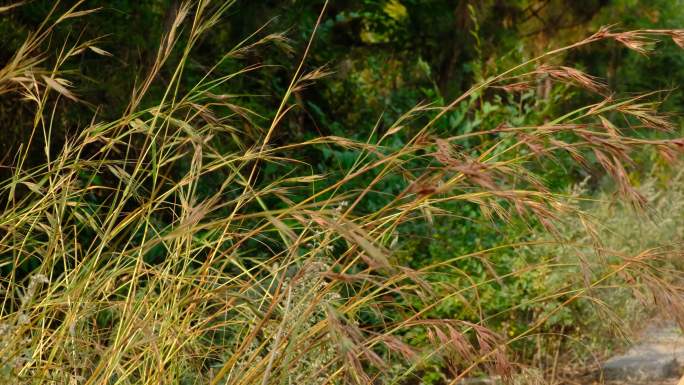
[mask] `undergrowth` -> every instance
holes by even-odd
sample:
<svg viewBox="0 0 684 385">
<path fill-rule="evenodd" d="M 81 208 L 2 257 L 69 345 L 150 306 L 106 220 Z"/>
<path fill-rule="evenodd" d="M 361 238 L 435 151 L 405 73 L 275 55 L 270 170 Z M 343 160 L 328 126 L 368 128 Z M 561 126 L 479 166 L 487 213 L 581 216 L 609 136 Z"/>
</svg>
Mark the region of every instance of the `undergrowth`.
<svg viewBox="0 0 684 385">
<path fill-rule="evenodd" d="M 560 161 L 592 169 L 601 168 L 615 184 L 622 201 L 647 212 L 648 200 L 630 181 L 631 153 L 653 147 L 673 162 L 684 146 L 669 118 L 658 112 L 657 92 L 625 97 L 614 95 L 597 79 L 574 68 L 554 64 L 562 53 L 606 40 L 648 55 L 656 39 L 669 38 L 684 46 L 684 32 L 667 30 L 616 31 L 606 27 L 574 45 L 555 49 L 481 82 L 446 105 L 435 103 L 416 106 L 387 128 L 361 140 L 323 135 L 301 142 L 274 141 L 284 117 L 293 107 L 293 93 L 328 75 L 325 68 L 304 72 L 315 30 L 277 110 L 266 118 L 239 104 L 240 96 L 220 92 L 233 78 L 262 69 L 251 65 L 236 73 L 222 73 L 217 63 L 197 83 L 188 85 L 183 73 L 202 34 L 213 27 L 233 2 L 191 1 L 180 6 L 147 74 L 135 83 L 127 110 L 118 120 L 94 119 L 55 151 L 50 144 L 55 110 L 65 103 L 82 103 L 62 66 L 86 50 L 108 55 L 91 41 L 63 45 L 54 58 L 46 48 L 52 30 L 69 18 L 89 17 L 80 0 L 66 14 L 52 14 L 0 71 L 0 94 L 21 95 L 35 110 L 32 138 L 40 137 L 45 146 L 43 165 L 24 167 L 31 141 L 18 151 L 0 191 L 4 203 L 0 217 L 0 265 L 3 298 L 0 316 L 0 377 L 5 383 L 112 384 L 409 384 L 433 381 L 454 384 L 464 377 L 487 371 L 509 379 L 535 361 L 524 343 L 549 332 L 580 336 L 592 331 L 544 329 L 577 303 L 592 302 L 607 313 L 620 311 L 601 295 L 615 287 L 633 296 L 654 297 L 661 308 L 683 317 L 676 278 L 681 270 L 668 263 L 679 252 L 663 247 L 673 239 L 653 237 L 650 244 L 607 242 L 591 211 L 582 208 L 582 196 L 548 188 L 540 172 L 543 162 Z M 458 207 L 475 208 L 493 227 L 526 226 L 545 235 L 494 245 L 518 259 L 501 273 L 488 260 L 493 250 L 474 248 L 465 253 L 411 267 L 400 262 L 417 223 L 432 224 Z M 532 89 L 541 78 L 589 92 L 596 101 L 541 124 L 515 126 L 503 121 L 495 128 L 461 133 L 437 131 L 441 119 L 458 108 L 475 108 L 490 90 L 516 93 Z M 561 281 L 536 288 L 525 301 L 488 310 L 478 291 L 494 283 L 504 292 L 531 274 Z M 355 155 L 340 171 L 318 170 L 299 155 L 307 151 L 326 151 L 344 149 Z M 236 60 L 261 45 L 289 43 L 282 34 L 253 35 L 231 49 L 217 62 Z M 441 317 L 439 308 L 450 301 L 472 310 L 465 317 Z M 499 318 L 523 310 L 526 317 L 511 334 Z M 487 271 L 476 278 L 458 267 L 462 261 L 478 261 Z M 151 84 L 164 82 L 167 91 L 157 100 L 147 97 Z M 263 177 L 268 166 L 284 171 L 278 176 Z M 159 79 L 160 69 L 170 67 L 171 78 Z M 397 135 L 407 139 L 400 146 L 390 145 Z"/>
</svg>

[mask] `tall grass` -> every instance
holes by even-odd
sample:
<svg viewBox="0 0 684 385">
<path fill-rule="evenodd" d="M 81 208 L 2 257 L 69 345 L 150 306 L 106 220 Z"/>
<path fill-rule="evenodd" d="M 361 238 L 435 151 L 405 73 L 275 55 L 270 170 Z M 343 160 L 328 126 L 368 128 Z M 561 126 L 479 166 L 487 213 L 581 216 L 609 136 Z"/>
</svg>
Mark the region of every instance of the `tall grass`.
<svg viewBox="0 0 684 385">
<path fill-rule="evenodd" d="M 524 246 L 518 250 L 524 258 L 538 260 L 552 259 L 556 263 L 572 267 L 543 266 L 533 274 L 534 279 L 546 289 L 541 293 L 561 293 L 578 288 L 593 275 L 612 275 L 580 300 L 585 303 L 563 309 L 555 321 L 556 326 L 530 336 L 530 341 L 537 347 L 527 365 L 545 370 L 548 383 L 589 383 L 601 377 L 600 364 L 617 350 L 624 349 L 634 335 L 638 335 L 645 325 L 655 319 L 682 322 L 680 305 L 681 291 L 681 244 L 684 239 L 682 231 L 681 183 L 682 173 L 678 171 L 667 177 L 665 184 L 653 177 L 646 177 L 637 190 L 646 200 L 646 211 L 636 211 L 624 202 L 617 201 L 611 190 L 593 194 L 592 199 L 581 199 L 588 192 L 584 184 L 577 185 L 570 194 L 580 199 L 578 203 L 583 214 L 560 224 L 558 230 L 562 235 L 562 243 L 554 242 L 549 234 L 537 234 L 529 240 L 537 242 L 533 247 Z M 578 267 L 575 263 L 578 259 L 583 262 Z M 632 264 L 620 263 L 631 259 Z M 532 297 L 530 303 L 538 298 Z"/>
<path fill-rule="evenodd" d="M 518 368 L 508 347 L 535 334 L 556 312 L 576 301 L 585 300 L 607 284 L 629 286 L 657 296 L 660 305 L 682 315 L 677 289 L 669 279 L 680 271 L 658 268 L 671 255 L 650 247 L 635 254 L 610 253 L 610 259 L 550 258 L 541 265 L 524 265 L 506 277 L 496 277 L 504 286 L 518 275 L 537 269 L 579 269 L 585 275 L 536 300 L 563 298 L 558 306 L 530 321 L 528 329 L 510 338 L 489 328 L 486 315 L 477 323 L 462 320 L 429 318 L 430 310 L 444 301 L 478 289 L 478 283 L 444 291 L 431 277 L 432 272 L 467 258 L 486 258 L 486 249 L 416 270 L 398 264 L 393 255 L 401 246 L 407 222 L 431 220 L 447 202 L 473 203 L 493 218 L 506 222 L 519 218 L 540 223 L 558 238 L 540 243 L 559 245 L 563 220 L 579 217 L 592 235 L 591 218 L 577 208 L 575 196 L 550 191 L 533 171 L 538 160 L 568 154 L 580 164 L 599 163 L 618 185 L 622 198 L 641 208 L 647 201 L 631 186 L 626 166 L 634 149 L 651 146 L 672 157 L 683 148 L 683 141 L 644 136 L 643 131 L 672 132 L 676 128 L 656 110 L 655 93 L 617 99 L 596 79 L 576 69 L 552 64 L 559 54 L 609 39 L 645 55 L 653 39 L 665 36 L 682 45 L 682 31 L 648 30 L 617 32 L 604 28 L 581 42 L 549 52 L 477 84 L 447 105 L 420 105 L 405 114 L 393 126 L 363 142 L 341 137 L 322 136 L 305 142 L 278 144 L 271 140 L 292 107 L 291 94 L 326 74 L 322 69 L 304 73 L 308 45 L 280 105 L 265 127 L 255 126 L 253 113 L 217 90 L 237 76 L 260 68 L 248 67 L 237 73 L 223 74 L 216 65 L 195 86 L 182 86 L 184 71 L 200 37 L 217 23 L 232 2 L 196 1 L 182 4 L 146 77 L 135 85 L 127 111 L 117 120 L 103 122 L 96 117 L 56 153 L 50 147 L 54 108 L 78 98 L 59 68 L 84 49 L 100 50 L 89 41 L 61 50 L 49 69 L 43 49 L 51 29 L 67 18 L 88 16 L 79 2 L 65 14 L 49 18 L 0 72 L 0 92 L 20 92 L 35 108 L 34 133 L 45 138 L 45 164 L 25 169 L 26 151 L 20 151 L 12 164 L 12 177 L 2 182 L 0 196 L 5 202 L 0 218 L 0 263 L 3 297 L 0 318 L 0 377 L 6 383 L 109 384 L 236 384 L 415 383 L 426 364 L 438 361 L 451 370 L 446 382 L 452 384 L 482 368 L 509 378 Z M 540 126 L 500 128 L 439 138 L 432 128 L 452 108 L 492 87 L 524 89 L 544 77 L 573 84 L 596 94 L 599 100 Z M 343 175 L 306 173 L 300 151 L 323 146 L 354 149 L 359 157 Z M 371 212 L 360 209 L 389 176 L 402 176 L 401 192 L 388 198 L 384 207 Z M 227 52 L 221 60 L 230 60 L 259 45 L 287 41 L 281 34 L 249 38 Z M 172 74 L 161 99 L 149 102 L 148 91 L 164 67 Z M 269 179 L 261 178 L 267 164 L 291 166 L 292 173 Z M 396 150 L 384 144 L 390 136 L 413 132 L 406 145 Z M 466 154 L 457 144 L 467 138 L 478 138 L 482 144 Z M 531 241 L 499 246 L 517 250 L 541 242 Z M 428 337 L 420 342 L 407 337 L 418 330 Z M 351 188 L 362 180 L 371 180 L 360 189 Z M 176 51 L 180 60 L 169 60 Z"/>
</svg>

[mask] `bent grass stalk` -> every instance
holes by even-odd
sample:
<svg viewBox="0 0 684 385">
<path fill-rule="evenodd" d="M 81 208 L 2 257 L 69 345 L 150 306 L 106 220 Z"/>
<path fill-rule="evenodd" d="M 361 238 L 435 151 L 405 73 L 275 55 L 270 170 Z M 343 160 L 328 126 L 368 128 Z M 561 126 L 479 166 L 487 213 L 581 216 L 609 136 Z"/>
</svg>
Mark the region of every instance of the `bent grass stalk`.
<svg viewBox="0 0 684 385">
<path fill-rule="evenodd" d="M 183 2 L 147 76 L 134 90 L 128 109 L 119 120 L 91 124 L 54 155 L 46 149 L 46 164 L 25 170 L 26 148 L 16 160 L 12 179 L 1 183 L 0 196 L 7 201 L 0 217 L 0 268 L 11 271 L 4 280 L 0 335 L 0 369 L 10 383 L 53 382 L 74 384 L 193 383 L 262 384 L 304 381 L 311 383 L 396 383 L 440 356 L 451 371 L 451 384 L 482 367 L 508 377 L 513 373 L 503 349 L 538 332 L 553 314 L 604 286 L 620 284 L 620 279 L 639 279 L 677 312 L 682 305 L 668 299 L 677 289 L 669 279 L 680 272 L 657 267 L 673 254 L 641 253 L 616 265 L 596 259 L 588 280 L 570 280 L 567 286 L 529 300 L 529 304 L 561 300 L 551 312 L 537 316 L 526 330 L 507 340 L 485 326 L 500 314 L 484 314 L 478 295 L 480 288 L 493 283 L 502 284 L 540 268 L 566 270 L 568 275 L 586 268 L 584 260 L 546 260 L 478 281 L 454 265 L 457 261 L 477 258 L 484 261 L 491 250 L 480 250 L 412 270 L 398 263 L 390 240 L 404 235 L 402 225 L 445 212 L 448 202 L 469 202 L 505 225 L 521 218 L 554 232 L 563 217 L 585 218 L 575 203 L 579 198 L 548 190 L 529 166 L 538 159 L 566 152 L 582 165 L 590 153 L 619 185 L 624 198 L 641 206 L 646 202 L 629 182 L 625 169 L 634 148 L 652 146 L 675 153 L 683 148 L 681 139 L 641 139 L 625 134 L 636 128 L 672 132 L 673 126 L 640 96 L 616 101 L 609 97 L 540 126 L 499 128 L 439 139 L 430 130 L 446 113 L 482 90 L 546 76 L 596 92 L 605 90 L 594 78 L 569 67 L 548 66 L 542 63 L 570 50 L 608 38 L 646 55 L 650 38 L 668 36 L 679 45 L 682 31 L 644 30 L 617 33 L 605 28 L 581 42 L 546 53 L 476 85 L 444 107 L 419 106 L 403 115 L 379 140 L 362 142 L 328 135 L 300 143 L 272 144 L 271 137 L 293 107 L 288 104 L 291 93 L 325 74 L 321 69 L 302 75 L 313 34 L 267 129 L 257 127 L 251 111 L 228 101 L 232 96 L 212 94 L 225 82 L 263 66 L 250 67 L 222 76 L 215 65 L 189 92 L 182 89 L 180 81 L 197 39 L 216 24 L 231 3 Z M 22 92 L 35 106 L 35 126 L 49 143 L 53 125 L 52 111 L 75 96 L 68 81 L 58 78 L 59 68 L 82 48 L 95 48 L 92 41 L 61 52 L 52 71 L 39 68 L 47 59 L 41 48 L 55 25 L 70 17 L 88 17 L 79 2 L 52 25 L 44 24 L 0 72 L 0 92 Z M 325 145 L 359 151 L 353 167 L 338 176 L 300 173 L 296 151 Z M 402 190 L 374 212 L 364 212 L 361 207 L 387 176 L 403 175 Z M 450 298 L 458 298 L 479 313 L 479 321 L 429 318 L 432 310 Z M 259 139 L 228 150 L 213 139 L 226 133 L 241 134 L 237 122 L 260 132 Z M 417 115 L 428 119 L 399 150 L 384 146 L 382 140 L 406 130 Z M 152 107 L 139 107 L 163 68 L 172 74 L 161 99 Z M 269 163 L 292 164 L 293 174 L 259 182 L 256 175 Z M 516 251 L 535 245 L 571 245 L 561 239 L 517 242 L 496 246 Z M 474 157 L 459 151 L 453 144 L 471 137 L 484 138 Z M 455 288 L 440 284 L 438 276 L 446 267 L 469 283 Z M 229 51 L 229 55 L 283 38 L 276 34 L 249 44 L 256 34 Z M 622 114 L 630 125 L 619 129 L 604 116 L 608 112 Z M 198 188 L 212 176 L 223 179 L 209 194 L 200 194 Z M 427 331 L 428 341 L 410 342 L 406 333 L 421 328 Z M 390 364 L 404 365 L 394 377 L 380 377 Z M 183 53 L 172 69 L 168 58 L 177 49 Z M 369 176 L 371 180 L 358 190 L 348 188 Z M 293 201 L 291 192 L 307 192 L 306 197 Z M 235 114 L 220 116 L 222 106 Z"/>
</svg>

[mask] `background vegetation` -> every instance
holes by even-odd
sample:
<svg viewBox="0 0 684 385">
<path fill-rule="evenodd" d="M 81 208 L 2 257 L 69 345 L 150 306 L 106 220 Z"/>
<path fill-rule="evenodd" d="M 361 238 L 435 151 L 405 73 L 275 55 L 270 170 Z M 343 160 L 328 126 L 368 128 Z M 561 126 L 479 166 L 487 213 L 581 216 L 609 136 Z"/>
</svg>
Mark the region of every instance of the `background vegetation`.
<svg viewBox="0 0 684 385">
<path fill-rule="evenodd" d="M 322 384 L 326 383 L 451 384 L 464 377 L 488 374 L 523 383 L 573 383 L 580 375 L 599 376 L 594 365 L 621 341 L 618 337 L 661 309 L 684 324 L 681 300 L 682 179 L 677 166 L 684 143 L 680 138 L 684 72 L 684 3 L 678 0 L 527 0 L 191 1 L 92 1 L 31 1 L 0 6 L 0 151 L 0 293 L 0 380 L 9 383 L 120 384 Z"/>
</svg>

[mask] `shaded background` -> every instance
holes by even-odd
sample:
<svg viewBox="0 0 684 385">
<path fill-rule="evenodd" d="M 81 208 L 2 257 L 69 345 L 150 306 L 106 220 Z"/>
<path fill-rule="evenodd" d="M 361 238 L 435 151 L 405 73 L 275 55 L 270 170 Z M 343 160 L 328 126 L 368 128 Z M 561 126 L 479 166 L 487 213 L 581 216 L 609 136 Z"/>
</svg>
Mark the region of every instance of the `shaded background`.
<svg viewBox="0 0 684 385">
<path fill-rule="evenodd" d="M 461 93 L 480 76 L 487 76 L 544 50 L 583 38 L 602 25 L 613 24 L 622 29 L 682 27 L 684 4 L 679 0 L 361 0 L 355 1 L 331 1 L 306 64 L 309 69 L 326 65 L 333 75 L 296 96 L 299 108 L 289 116 L 287 138 L 275 139 L 298 141 L 319 133 L 358 137 L 366 137 L 381 115 L 380 124 L 391 121 L 419 101 L 447 100 Z M 65 136 L 90 122 L 94 114 L 103 119 L 116 118 L 127 106 L 135 81 L 143 77 L 147 67 L 154 59 L 163 32 L 172 19 L 179 4 L 178 0 L 122 1 L 93 1 L 85 3 L 91 8 L 103 7 L 98 13 L 62 24 L 47 50 L 58 50 L 63 42 L 102 37 L 98 46 L 114 55 L 108 58 L 90 51 L 70 63 L 76 93 L 91 104 L 68 104 L 58 110 L 59 131 L 54 133 L 53 146 L 59 147 Z M 323 4 L 317 0 L 284 0 L 280 1 L 238 1 L 226 18 L 206 36 L 194 53 L 186 81 L 191 84 L 228 49 L 266 24 L 260 35 L 285 31 L 294 50 L 271 46 L 252 53 L 241 61 L 224 63 L 224 73 L 249 64 L 272 64 L 276 66 L 229 83 L 225 92 L 265 96 L 246 96 L 241 99 L 267 118 L 275 109 L 299 60 Z M 656 57 L 646 58 L 613 44 L 595 46 L 575 52 L 565 59 L 604 79 L 617 90 L 671 89 L 684 80 L 684 57 L 668 45 Z M 0 15 L 0 61 L 5 62 L 19 46 L 28 32 L 35 29 L 49 12 L 54 1 L 34 1 Z M 3 95 L 0 99 L 0 153 L 4 164 L 12 163 L 8 158 L 29 136 L 33 116 L 17 96 Z M 682 90 L 674 89 L 667 100 L 670 105 L 682 106 Z M 149 97 L 156 98 L 164 85 L 160 81 Z M 39 163 L 42 151 L 36 151 L 30 159 Z M 71 2 L 62 2 L 58 7 L 65 8 Z"/>
</svg>

